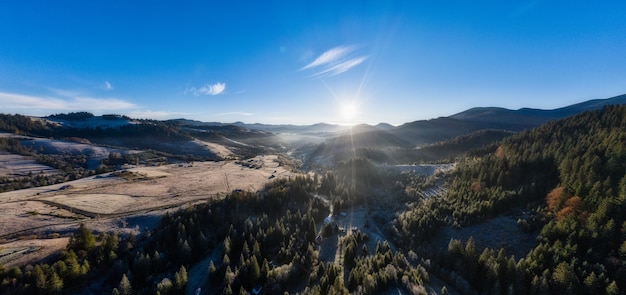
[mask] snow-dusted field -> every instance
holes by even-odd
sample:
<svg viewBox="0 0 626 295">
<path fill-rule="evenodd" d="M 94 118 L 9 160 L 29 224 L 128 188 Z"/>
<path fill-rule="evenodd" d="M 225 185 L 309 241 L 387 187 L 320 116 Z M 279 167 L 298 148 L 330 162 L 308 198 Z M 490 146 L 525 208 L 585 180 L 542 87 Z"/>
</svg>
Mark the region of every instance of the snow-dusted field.
<svg viewBox="0 0 626 295">
<path fill-rule="evenodd" d="M 51 233 L 69 233 L 81 222 L 85 222 L 89 228 L 100 231 L 110 231 L 115 230 L 130 231 L 155 226 L 164 210 L 170 210 L 199 202 L 205 202 L 221 197 L 234 190 L 257 191 L 274 178 L 288 177 L 296 175 L 278 163 L 278 156 L 266 155 L 243 161 L 198 162 L 150 167 L 130 167 L 119 177 L 109 174 L 96 176 L 56 185 L 9 192 L 0 194 L 0 235 L 0 248 L 7 248 L 1 241 L 36 235 L 44 237 Z M 40 255 L 36 249 L 31 251 L 25 251 L 23 255 Z M 61 249 L 65 245 L 58 244 Z"/>
<path fill-rule="evenodd" d="M 69 238 L 63 237 L 64 238 L 42 239 L 32 239 L 20 240 L 4 244 L 0 250 L 0 262 L 4 267 L 8 269 L 14 266 L 23 265 L 36 262 L 52 254 L 56 253 L 65 248 L 69 241 Z"/>
<path fill-rule="evenodd" d="M 16 177 L 27 176 L 30 174 L 35 175 L 42 173 L 45 175 L 56 174 L 60 172 L 57 169 L 44 165 L 37 163 L 34 159 L 27 157 L 19 155 L 6 152 L 0 151 L 0 176 L 12 177 Z"/>
<path fill-rule="evenodd" d="M 8 234 L 19 232 L 34 228 L 44 227 L 51 224 L 58 224 L 75 222 L 75 218 L 80 218 L 82 217 L 67 210 L 56 207 L 36 201 L 21 201 L 19 202 L 10 202 L 0 204 L 0 212 L 3 212 L 0 216 L 0 236 L 4 236 Z"/>
<path fill-rule="evenodd" d="M 124 208 L 132 208 L 132 205 L 135 203 L 135 199 L 127 195 L 109 194 L 73 194 L 69 195 L 58 195 L 51 197 L 39 199 L 42 200 L 49 201 L 54 204 L 58 204 L 84 211 L 100 214 L 111 214 L 119 212 L 124 212 Z"/>
</svg>

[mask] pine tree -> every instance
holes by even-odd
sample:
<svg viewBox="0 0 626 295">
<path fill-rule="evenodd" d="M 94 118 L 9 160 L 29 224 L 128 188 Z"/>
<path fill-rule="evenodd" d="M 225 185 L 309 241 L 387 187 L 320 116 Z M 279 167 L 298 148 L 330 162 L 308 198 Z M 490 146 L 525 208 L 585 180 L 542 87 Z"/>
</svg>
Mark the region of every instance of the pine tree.
<svg viewBox="0 0 626 295">
<path fill-rule="evenodd" d="M 187 281 L 188 280 L 186 268 L 183 266 L 181 266 L 178 272 L 175 273 L 175 279 L 174 286 L 176 291 L 182 294 L 185 290 L 186 289 Z"/>
<path fill-rule="evenodd" d="M 132 288 L 132 286 L 125 273 L 123 275 L 117 288 L 118 291 L 120 295 L 131 295 L 133 291 Z"/>
<path fill-rule="evenodd" d="M 211 280 L 216 280 L 217 276 L 217 269 L 214 264 L 213 260 L 211 260 L 208 269 L 208 278 Z"/>
<path fill-rule="evenodd" d="M 249 278 L 251 286 L 254 286 L 259 280 L 261 276 L 261 273 L 259 265 L 257 260 L 255 256 L 252 256 L 250 260 L 249 273 Z"/>
<path fill-rule="evenodd" d="M 269 269 L 269 264 L 268 262 L 264 257 L 262 266 L 260 270 L 260 282 L 264 285 L 267 281 L 269 274 L 270 270 Z"/>
<path fill-rule="evenodd" d="M 70 248 L 76 251 L 88 251 L 95 247 L 95 238 L 89 229 L 85 225 L 84 223 L 81 223 L 78 230 L 70 242 Z"/>
<path fill-rule="evenodd" d="M 32 275 L 34 278 L 35 285 L 37 289 L 43 290 L 46 289 L 47 285 L 47 281 L 46 276 L 41 266 L 40 265 L 36 265 L 33 270 Z"/>
<path fill-rule="evenodd" d="M 52 271 L 48 282 L 48 288 L 51 293 L 60 293 L 63 288 L 63 281 L 56 272 L 57 271 Z"/>
</svg>

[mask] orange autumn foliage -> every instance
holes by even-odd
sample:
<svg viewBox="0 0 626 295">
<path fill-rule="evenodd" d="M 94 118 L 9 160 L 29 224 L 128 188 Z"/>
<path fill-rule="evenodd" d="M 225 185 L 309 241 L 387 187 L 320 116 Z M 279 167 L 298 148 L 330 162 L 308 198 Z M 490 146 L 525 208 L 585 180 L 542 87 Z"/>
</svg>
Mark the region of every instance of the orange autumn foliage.
<svg viewBox="0 0 626 295">
<path fill-rule="evenodd" d="M 474 182 L 471 184 L 471 188 L 473 192 L 479 192 L 482 188 L 481 183 L 479 182 Z"/>
<path fill-rule="evenodd" d="M 557 220 L 560 220 L 570 215 L 574 214 L 578 215 L 580 213 L 581 201 L 580 197 L 575 196 L 570 198 L 565 202 L 565 206 L 560 210 L 558 212 L 556 216 Z"/>
<path fill-rule="evenodd" d="M 505 155 L 503 146 L 502 145 L 500 146 L 496 149 L 495 154 L 496 158 L 503 158 Z"/>
<path fill-rule="evenodd" d="M 566 192 L 563 187 L 557 187 L 547 194 L 546 201 L 548 209 L 556 214 L 556 219 L 560 220 L 566 217 L 574 214 L 577 215 L 581 215 L 582 211 L 582 199 L 577 196 L 569 196 Z"/>
<path fill-rule="evenodd" d="M 548 193 L 546 197 L 546 202 L 549 210 L 553 211 L 561 208 L 566 197 L 563 187 L 557 187 Z"/>
</svg>

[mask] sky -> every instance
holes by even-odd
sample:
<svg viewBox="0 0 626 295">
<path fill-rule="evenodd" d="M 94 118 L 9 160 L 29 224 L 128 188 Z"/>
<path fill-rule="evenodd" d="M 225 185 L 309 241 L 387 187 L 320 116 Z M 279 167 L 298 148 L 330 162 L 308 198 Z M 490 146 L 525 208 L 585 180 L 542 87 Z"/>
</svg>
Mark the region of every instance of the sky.
<svg viewBox="0 0 626 295">
<path fill-rule="evenodd" d="M 0 112 L 42 116 L 59 113 L 86 111 L 96 114 L 121 114 L 136 118 L 163 119 L 184 118 L 209 122 L 236 122 L 278 124 L 312 124 L 320 122 L 343 124 L 374 124 L 385 122 L 393 125 L 451 115 L 473 107 L 537 108 L 552 109 L 592 99 L 605 98 L 626 94 L 626 1 L 250 1 L 55 1 L 1 0 L 0 5 Z"/>
</svg>

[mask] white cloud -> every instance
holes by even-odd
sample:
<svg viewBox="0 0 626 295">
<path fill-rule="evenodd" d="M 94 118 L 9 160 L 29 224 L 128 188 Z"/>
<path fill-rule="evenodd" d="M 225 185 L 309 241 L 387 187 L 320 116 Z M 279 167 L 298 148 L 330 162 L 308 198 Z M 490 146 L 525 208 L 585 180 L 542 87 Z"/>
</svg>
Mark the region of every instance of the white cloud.
<svg viewBox="0 0 626 295">
<path fill-rule="evenodd" d="M 113 88 L 112 84 L 108 81 L 105 81 L 105 87 L 104 85 L 105 90 L 112 90 Z"/>
<path fill-rule="evenodd" d="M 312 62 L 302 68 L 301 70 L 307 69 L 315 67 L 329 63 L 333 63 L 347 54 L 354 50 L 356 48 L 353 46 L 339 46 L 328 50 L 319 56 Z"/>
<path fill-rule="evenodd" d="M 77 111 L 98 111 L 96 112 L 119 110 L 129 109 L 137 106 L 132 103 L 115 98 L 96 98 L 85 96 L 74 96 L 73 92 L 59 90 L 65 94 L 65 98 L 47 97 L 33 96 L 11 93 L 0 92 L 0 104 L 4 109 L 13 110 L 33 110 L 54 112 Z"/>
<path fill-rule="evenodd" d="M 190 93 L 197 96 L 202 95 L 217 95 L 221 94 L 225 91 L 226 87 L 226 83 L 218 82 L 214 84 L 208 84 L 199 88 L 193 87 L 189 88 L 185 91 L 185 95 L 186 94 Z"/>
<path fill-rule="evenodd" d="M 314 76 L 319 76 L 317 77 L 326 76 L 334 76 L 347 71 L 356 66 L 360 64 L 368 58 L 364 56 L 356 58 L 350 59 L 344 62 L 339 63 L 329 67 L 321 71 L 314 74 Z"/>
<path fill-rule="evenodd" d="M 360 64 L 368 58 L 367 56 L 348 56 L 357 48 L 354 46 L 340 46 L 333 48 L 326 51 L 319 56 L 313 61 L 300 69 L 301 70 L 315 69 L 317 71 L 311 76 L 316 77 L 328 77 L 337 75 L 347 71 Z"/>
</svg>

